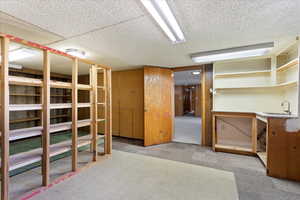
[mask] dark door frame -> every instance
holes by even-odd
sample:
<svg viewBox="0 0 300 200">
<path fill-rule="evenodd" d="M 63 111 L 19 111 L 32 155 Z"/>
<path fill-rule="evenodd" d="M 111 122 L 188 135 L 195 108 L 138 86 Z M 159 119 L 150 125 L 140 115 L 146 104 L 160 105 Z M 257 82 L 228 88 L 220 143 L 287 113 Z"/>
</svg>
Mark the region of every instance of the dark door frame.
<svg viewBox="0 0 300 200">
<path fill-rule="evenodd" d="M 202 65 L 190 66 L 177 67 L 171 68 L 174 72 L 190 70 L 200 70 L 201 72 L 201 109 L 202 113 L 201 116 L 202 120 L 201 129 L 201 145 L 204 146 L 212 146 L 212 112 L 213 98 L 211 92 L 211 88 L 213 88 L 213 64 L 206 64 Z M 173 111 L 174 109 L 174 102 L 173 104 Z M 173 129 L 173 133 L 174 135 L 174 131 Z"/>
</svg>

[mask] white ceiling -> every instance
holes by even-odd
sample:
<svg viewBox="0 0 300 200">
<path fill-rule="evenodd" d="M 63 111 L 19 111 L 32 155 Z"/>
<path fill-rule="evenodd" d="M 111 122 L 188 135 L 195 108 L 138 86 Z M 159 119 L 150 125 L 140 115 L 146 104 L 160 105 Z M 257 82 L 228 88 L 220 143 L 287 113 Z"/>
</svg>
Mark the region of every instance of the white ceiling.
<svg viewBox="0 0 300 200">
<path fill-rule="evenodd" d="M 224 1 L 216 0 L 167 0 L 180 24 L 186 37 L 187 42 L 175 45 L 171 43 L 142 6 L 139 0 L 53 0 L 49 1 L 41 0 L 0 0 L 0 31 L 8 33 L 62 50 L 71 47 L 79 48 L 86 51 L 89 59 L 104 64 L 112 66 L 114 70 L 132 68 L 144 65 L 155 65 L 164 67 L 194 65 L 189 57 L 191 53 L 273 41 L 275 42 L 275 51 L 300 34 L 300 0 L 228 0 Z"/>
<path fill-rule="evenodd" d="M 195 71 L 200 71 L 198 70 L 186 70 L 188 71 L 184 71 L 174 72 L 174 77 L 175 85 L 196 85 L 200 84 L 201 76 L 201 74 L 197 75 L 193 75 L 192 72 Z"/>
</svg>

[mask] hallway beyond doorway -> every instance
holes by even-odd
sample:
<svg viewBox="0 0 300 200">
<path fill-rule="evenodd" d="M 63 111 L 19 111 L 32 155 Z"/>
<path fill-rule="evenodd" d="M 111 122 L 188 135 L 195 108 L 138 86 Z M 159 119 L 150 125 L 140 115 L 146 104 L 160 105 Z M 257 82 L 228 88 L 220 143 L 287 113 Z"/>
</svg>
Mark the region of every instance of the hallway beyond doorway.
<svg viewBox="0 0 300 200">
<path fill-rule="evenodd" d="M 175 131 L 173 137 L 173 141 L 176 142 L 188 143 L 195 144 L 201 144 L 201 119 L 200 117 L 184 116 L 179 116 L 175 117 Z"/>
</svg>

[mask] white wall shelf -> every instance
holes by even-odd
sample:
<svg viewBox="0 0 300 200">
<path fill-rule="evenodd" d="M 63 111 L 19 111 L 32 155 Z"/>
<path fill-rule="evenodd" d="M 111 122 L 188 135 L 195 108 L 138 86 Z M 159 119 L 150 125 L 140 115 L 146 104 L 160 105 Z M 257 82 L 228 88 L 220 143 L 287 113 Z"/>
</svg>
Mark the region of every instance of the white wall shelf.
<svg viewBox="0 0 300 200">
<path fill-rule="evenodd" d="M 280 53 L 272 55 L 268 58 L 263 57 L 255 60 L 250 59 L 241 61 L 239 60 L 228 62 L 218 62 L 214 63 L 214 78 L 213 83 L 214 87 L 213 110 L 238 111 L 267 112 L 282 112 L 281 102 L 285 100 L 289 101 L 291 105 L 291 111 L 295 114 L 299 112 L 299 100 L 298 96 L 299 92 L 299 49 L 300 47 L 298 42 L 296 41 Z"/>
<path fill-rule="evenodd" d="M 281 87 L 294 86 L 298 85 L 298 81 L 290 81 L 288 82 L 287 82 L 279 84 L 273 85 L 257 86 L 252 86 L 246 87 L 248 86 L 236 87 L 226 87 L 220 88 L 222 87 L 216 88 L 215 89 L 215 90 L 219 90 L 234 89 L 259 89 L 272 88 Z"/>
<path fill-rule="evenodd" d="M 235 76 L 241 76 L 256 75 L 262 75 L 264 74 L 269 75 L 271 72 L 271 70 L 263 70 L 259 71 L 252 71 L 244 72 L 228 73 L 219 73 L 215 74 L 215 78 L 224 78 L 228 77 L 229 78 Z"/>
<path fill-rule="evenodd" d="M 277 72 L 282 72 L 286 70 L 287 70 L 292 67 L 296 67 L 299 63 L 299 59 L 297 58 L 285 64 L 280 67 L 277 68 Z"/>
</svg>

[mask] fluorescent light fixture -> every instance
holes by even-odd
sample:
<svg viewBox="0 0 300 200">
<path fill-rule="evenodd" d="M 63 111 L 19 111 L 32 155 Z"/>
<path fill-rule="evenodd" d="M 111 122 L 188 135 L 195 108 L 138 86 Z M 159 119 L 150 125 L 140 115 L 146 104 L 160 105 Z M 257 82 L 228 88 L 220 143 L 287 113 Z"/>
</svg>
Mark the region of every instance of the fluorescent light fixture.
<svg viewBox="0 0 300 200">
<path fill-rule="evenodd" d="M 85 52 L 77 49 L 71 48 L 65 50 L 66 53 L 76 57 L 82 58 L 86 58 L 86 56 Z"/>
<path fill-rule="evenodd" d="M 197 63 L 208 63 L 216 61 L 227 60 L 234 59 L 251 57 L 260 56 L 266 55 L 274 46 L 274 45 L 273 41 L 269 43 L 265 43 L 246 46 L 241 47 L 237 47 L 225 49 L 211 51 L 195 53 L 190 55 L 192 60 Z"/>
<path fill-rule="evenodd" d="M 14 61 L 26 58 L 31 57 L 37 54 L 37 52 L 31 49 L 27 48 L 19 48 L 21 49 L 14 50 L 9 52 L 9 61 Z"/>
<path fill-rule="evenodd" d="M 192 75 L 199 75 L 200 73 L 200 71 L 194 71 L 193 70 Z"/>
<path fill-rule="evenodd" d="M 166 1 L 167 0 L 141 0 L 141 1 L 144 6 L 152 16 L 165 33 L 173 43 L 177 43 L 184 42 L 185 38 L 183 33 L 171 10 Z"/>
</svg>

